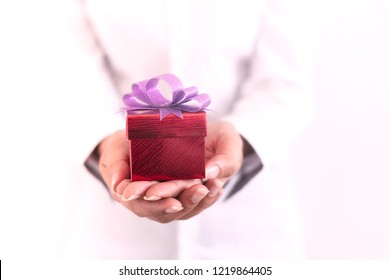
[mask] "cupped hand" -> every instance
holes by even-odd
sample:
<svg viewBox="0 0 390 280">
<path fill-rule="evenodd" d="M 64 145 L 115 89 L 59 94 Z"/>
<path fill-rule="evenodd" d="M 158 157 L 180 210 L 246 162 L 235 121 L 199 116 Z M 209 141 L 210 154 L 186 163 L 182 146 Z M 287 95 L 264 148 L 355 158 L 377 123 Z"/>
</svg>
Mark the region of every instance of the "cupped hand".
<svg viewBox="0 0 390 280">
<path fill-rule="evenodd" d="M 208 124 L 208 135 L 205 140 L 206 152 L 206 183 L 198 179 L 182 180 L 175 180 L 163 182 L 147 181 L 131 182 L 129 171 L 129 158 L 128 141 L 123 130 L 117 132 L 103 140 L 99 146 L 100 161 L 99 166 L 102 176 L 111 193 L 112 197 L 138 216 L 148 218 L 162 223 L 166 223 L 180 219 L 187 219 L 193 217 L 212 205 L 222 195 L 224 183 L 240 169 L 243 155 L 242 140 L 232 125 L 226 122 L 216 122 Z"/>
</svg>

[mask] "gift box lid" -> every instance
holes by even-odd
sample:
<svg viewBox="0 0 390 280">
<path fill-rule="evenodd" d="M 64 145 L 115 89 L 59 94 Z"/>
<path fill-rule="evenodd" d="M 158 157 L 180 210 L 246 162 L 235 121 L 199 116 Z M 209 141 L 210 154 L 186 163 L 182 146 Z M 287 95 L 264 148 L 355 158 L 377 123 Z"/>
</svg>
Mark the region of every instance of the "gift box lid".
<svg viewBox="0 0 390 280">
<path fill-rule="evenodd" d="M 160 116 L 158 112 L 154 113 L 141 113 L 143 114 L 128 112 L 127 115 L 127 120 L 126 124 L 127 136 L 128 139 L 153 138 L 163 138 L 186 137 L 204 137 L 207 135 L 206 122 L 206 113 L 202 111 L 197 113 L 183 112 L 182 114 L 182 118 L 180 118 L 171 114 L 160 120 Z"/>
</svg>

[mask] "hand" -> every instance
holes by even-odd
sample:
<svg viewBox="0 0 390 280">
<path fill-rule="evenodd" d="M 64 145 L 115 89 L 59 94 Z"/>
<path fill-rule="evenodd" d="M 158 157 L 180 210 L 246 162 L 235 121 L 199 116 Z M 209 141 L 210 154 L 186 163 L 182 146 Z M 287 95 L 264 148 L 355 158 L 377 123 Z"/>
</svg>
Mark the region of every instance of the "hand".
<svg viewBox="0 0 390 280">
<path fill-rule="evenodd" d="M 196 215 L 213 204 L 221 195 L 223 191 L 223 184 L 235 173 L 240 169 L 242 161 L 242 139 L 231 124 L 224 122 L 213 122 L 208 127 L 208 135 L 206 139 L 206 176 L 208 180 L 204 186 L 199 179 L 185 180 L 177 180 L 164 182 L 148 181 L 130 182 L 128 142 L 123 131 L 119 131 L 103 140 L 99 147 L 100 160 L 99 165 L 102 176 L 110 190 L 113 197 L 127 208 L 139 216 L 146 217 L 159 222 L 165 223 L 180 219 L 187 219 Z"/>
</svg>

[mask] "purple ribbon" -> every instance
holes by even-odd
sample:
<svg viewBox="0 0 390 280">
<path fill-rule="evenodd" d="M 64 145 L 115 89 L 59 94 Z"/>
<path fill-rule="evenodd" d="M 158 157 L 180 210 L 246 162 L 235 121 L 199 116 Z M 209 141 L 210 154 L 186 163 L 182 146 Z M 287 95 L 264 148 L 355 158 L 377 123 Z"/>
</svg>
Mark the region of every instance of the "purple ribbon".
<svg viewBox="0 0 390 280">
<path fill-rule="evenodd" d="M 123 101 L 126 106 L 124 110 L 134 111 L 141 110 L 154 110 L 158 109 L 160 114 L 160 121 L 168 115 L 172 114 L 178 117 L 182 118 L 182 111 L 191 112 L 196 112 L 204 110 L 211 102 L 209 95 L 205 94 L 198 94 L 198 89 L 194 87 L 183 88 L 182 82 L 175 76 L 171 74 L 164 74 L 151 79 L 132 84 L 132 92 L 128 93 L 123 96 Z M 166 98 L 158 87 L 162 82 L 165 82 L 169 87 L 172 94 L 172 101 Z"/>
</svg>

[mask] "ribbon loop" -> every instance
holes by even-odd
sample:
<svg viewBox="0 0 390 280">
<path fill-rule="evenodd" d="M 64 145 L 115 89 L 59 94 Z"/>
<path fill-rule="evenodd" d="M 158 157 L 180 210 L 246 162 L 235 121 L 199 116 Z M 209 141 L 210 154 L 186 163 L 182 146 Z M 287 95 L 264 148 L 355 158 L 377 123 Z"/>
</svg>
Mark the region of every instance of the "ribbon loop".
<svg viewBox="0 0 390 280">
<path fill-rule="evenodd" d="M 182 118 L 182 111 L 193 112 L 203 111 L 211 102 L 209 95 L 205 94 L 198 94 L 198 89 L 195 87 L 184 88 L 180 80 L 175 76 L 171 74 L 165 74 L 148 80 L 132 84 L 132 92 L 128 93 L 123 96 L 123 102 L 127 106 L 123 109 L 132 111 L 156 109 L 159 110 L 161 120 L 170 114 L 172 114 L 178 117 Z M 169 89 L 172 94 L 171 100 L 165 97 L 158 86 L 161 81 L 165 82 L 169 87 Z"/>
</svg>

